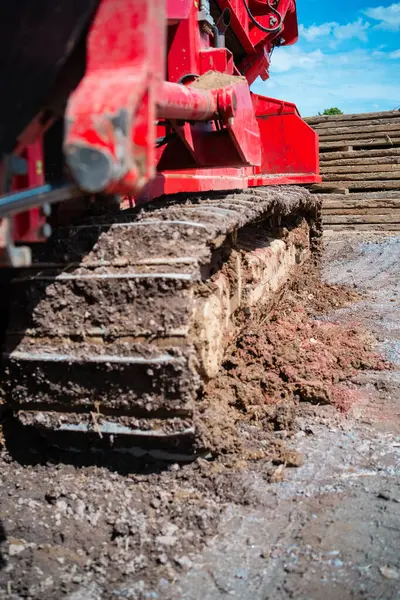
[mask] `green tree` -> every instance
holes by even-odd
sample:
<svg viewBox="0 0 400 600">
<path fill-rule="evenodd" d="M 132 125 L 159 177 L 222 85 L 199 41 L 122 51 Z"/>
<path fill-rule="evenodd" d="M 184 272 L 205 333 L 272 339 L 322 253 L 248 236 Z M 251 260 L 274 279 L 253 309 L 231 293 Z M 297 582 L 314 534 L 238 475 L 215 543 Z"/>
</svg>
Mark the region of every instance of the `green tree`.
<svg viewBox="0 0 400 600">
<path fill-rule="evenodd" d="M 339 108 L 335 107 L 331 107 L 331 108 L 326 109 L 321 113 L 319 113 L 320 117 L 322 115 L 335 115 L 344 114 Z"/>
</svg>

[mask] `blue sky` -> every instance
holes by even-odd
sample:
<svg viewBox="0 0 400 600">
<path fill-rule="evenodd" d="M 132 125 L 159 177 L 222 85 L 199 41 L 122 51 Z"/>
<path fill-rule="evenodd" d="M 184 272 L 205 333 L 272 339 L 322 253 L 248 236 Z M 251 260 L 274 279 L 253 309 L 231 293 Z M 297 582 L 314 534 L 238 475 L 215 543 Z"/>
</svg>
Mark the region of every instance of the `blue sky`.
<svg viewBox="0 0 400 600">
<path fill-rule="evenodd" d="M 297 0 L 297 6 L 300 38 L 294 46 L 276 49 L 273 54 L 269 80 L 265 83 L 258 79 L 252 87 L 254 92 L 295 102 L 303 116 L 315 115 L 327 108 L 336 106 L 347 113 L 369 112 L 394 109 L 400 106 L 400 3 L 369 0 Z"/>
</svg>

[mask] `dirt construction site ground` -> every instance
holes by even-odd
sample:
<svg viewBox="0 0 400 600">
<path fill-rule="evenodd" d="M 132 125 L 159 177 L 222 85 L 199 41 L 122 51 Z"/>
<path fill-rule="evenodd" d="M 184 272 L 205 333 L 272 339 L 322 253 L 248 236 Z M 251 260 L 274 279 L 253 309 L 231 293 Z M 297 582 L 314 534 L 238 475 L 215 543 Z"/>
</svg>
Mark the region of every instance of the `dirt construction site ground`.
<svg viewBox="0 0 400 600">
<path fill-rule="evenodd" d="M 299 278 L 268 321 L 249 322 L 236 346 L 230 350 L 219 378 L 210 385 L 202 405 L 203 417 L 211 421 L 218 458 L 202 458 L 191 464 L 162 464 L 149 461 L 131 462 L 128 457 L 104 456 L 84 457 L 53 452 L 26 439 L 4 421 L 0 465 L 0 599 L 87 600 L 126 599 L 238 600 L 297 599 L 301 600 L 400 599 L 400 273 L 400 237 L 383 234 L 325 235 L 324 284 L 308 271 Z"/>
</svg>

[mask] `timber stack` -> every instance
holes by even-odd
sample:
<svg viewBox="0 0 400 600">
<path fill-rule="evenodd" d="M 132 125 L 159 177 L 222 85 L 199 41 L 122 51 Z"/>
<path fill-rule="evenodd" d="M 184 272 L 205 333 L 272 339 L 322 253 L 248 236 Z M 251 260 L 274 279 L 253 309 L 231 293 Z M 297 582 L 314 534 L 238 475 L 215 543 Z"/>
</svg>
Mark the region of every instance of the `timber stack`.
<svg viewBox="0 0 400 600">
<path fill-rule="evenodd" d="M 386 112 L 311 117 L 305 120 L 319 135 L 321 172 L 324 182 L 312 186 L 312 191 L 320 195 L 323 201 L 323 220 L 325 229 L 338 230 L 400 230 L 400 110 Z"/>
</svg>

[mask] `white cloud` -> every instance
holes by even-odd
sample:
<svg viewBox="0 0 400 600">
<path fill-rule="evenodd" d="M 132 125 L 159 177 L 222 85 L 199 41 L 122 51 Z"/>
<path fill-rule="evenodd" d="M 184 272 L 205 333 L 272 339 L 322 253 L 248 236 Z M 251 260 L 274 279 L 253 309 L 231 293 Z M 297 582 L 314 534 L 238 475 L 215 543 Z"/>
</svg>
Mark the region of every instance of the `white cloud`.
<svg viewBox="0 0 400 600">
<path fill-rule="evenodd" d="M 266 82 L 256 81 L 253 87 L 254 91 L 261 94 L 295 102 L 303 115 L 314 115 L 328 107 L 337 106 L 345 112 L 367 112 L 377 110 L 390 110 L 399 105 L 400 91 L 400 67 L 398 62 L 385 58 L 400 58 L 398 51 L 381 53 L 385 56 L 373 56 L 370 51 L 362 49 L 346 52 L 324 53 L 320 49 L 312 52 L 305 52 L 300 46 L 277 49 L 272 57 L 271 78 Z M 379 79 L 371 78 L 371 73 L 379 73 Z"/>
<path fill-rule="evenodd" d="M 396 59 L 400 58 L 400 48 L 399 50 L 391 51 L 376 50 L 372 51 L 371 56 L 374 58 L 378 58 L 382 60 L 383 61 L 385 61 L 389 59 Z"/>
<path fill-rule="evenodd" d="M 351 39 L 358 39 L 361 41 L 367 41 L 367 36 L 366 31 L 370 26 L 369 22 L 365 22 L 361 19 L 356 20 L 358 21 L 341 25 L 336 22 L 329 22 L 318 25 L 312 25 L 307 28 L 301 25 L 299 28 L 300 39 L 303 38 L 310 42 L 320 38 L 326 38 L 330 36 L 338 42 Z"/>
<path fill-rule="evenodd" d="M 302 25 L 299 26 L 299 30 L 300 38 L 304 38 L 308 41 L 313 41 L 316 39 L 330 35 L 334 27 L 336 27 L 338 24 L 334 22 L 326 23 L 319 25 L 312 25 L 307 28 Z"/>
<path fill-rule="evenodd" d="M 390 110 L 399 105 L 400 91 L 400 50 L 393 46 L 393 37 L 379 35 L 376 29 L 396 30 L 400 29 L 400 2 L 386 7 L 370 8 L 362 11 L 363 17 L 348 23 L 340 24 L 335 21 L 299 27 L 300 41 L 298 45 L 277 49 L 273 54 L 271 68 L 271 78 L 266 82 L 256 81 L 253 87 L 255 92 L 295 102 L 303 115 L 314 115 L 328 107 L 337 106 L 345 112 L 366 112 L 378 110 Z M 365 44 L 370 36 L 372 44 Z"/>
<path fill-rule="evenodd" d="M 285 52 L 275 51 L 272 59 L 274 72 L 279 73 L 286 72 L 295 69 L 313 69 L 324 60 L 324 56 L 320 49 L 310 52 L 303 52 L 296 46 L 291 49 L 290 54 Z"/>
<path fill-rule="evenodd" d="M 333 29 L 333 33 L 334 37 L 337 41 L 352 39 L 358 39 L 361 41 L 367 41 L 367 36 L 366 31 L 371 25 L 367 22 L 363 22 L 362 18 L 357 20 L 357 21 L 343 25 L 339 25 Z"/>
<path fill-rule="evenodd" d="M 392 31 L 396 31 L 400 30 L 400 3 L 394 3 L 389 6 L 381 6 L 364 10 L 364 14 L 368 17 L 378 22 L 377 27 L 387 30 Z"/>
</svg>

